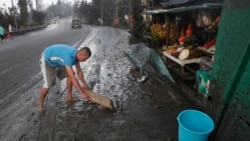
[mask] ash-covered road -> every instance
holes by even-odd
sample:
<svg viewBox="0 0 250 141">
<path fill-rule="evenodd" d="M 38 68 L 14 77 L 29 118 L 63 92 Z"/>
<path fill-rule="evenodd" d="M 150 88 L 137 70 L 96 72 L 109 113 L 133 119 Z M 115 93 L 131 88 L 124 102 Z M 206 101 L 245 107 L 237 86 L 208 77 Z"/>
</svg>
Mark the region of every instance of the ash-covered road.
<svg viewBox="0 0 250 141">
<path fill-rule="evenodd" d="M 62 20 L 60 24 L 52 25 L 40 31 L 17 37 L 15 39 L 0 45 L 0 78 L 1 82 L 0 89 L 0 140 L 3 141 L 101 141 L 133 141 L 176 140 L 178 128 L 178 124 L 176 118 L 179 112 L 184 109 L 193 107 L 182 97 L 180 89 L 165 78 L 159 75 L 151 76 L 145 83 L 139 83 L 136 81 L 140 76 L 123 52 L 131 47 L 128 43 L 128 32 L 124 30 L 107 27 L 96 27 L 84 25 L 82 29 L 70 29 L 70 25 L 69 20 Z M 81 99 L 76 90 L 72 93 L 79 101 L 72 103 L 65 102 L 65 80 L 51 90 L 48 95 L 46 101 L 46 112 L 42 114 L 37 113 L 37 102 L 39 94 L 39 90 L 42 85 L 42 78 L 39 70 L 38 59 L 40 54 L 45 47 L 57 43 L 64 43 L 78 47 L 89 46 L 93 54 L 92 57 L 81 65 L 87 82 L 93 90 L 112 99 L 117 110 L 115 113 L 107 110 L 101 106 L 87 102 Z"/>
</svg>

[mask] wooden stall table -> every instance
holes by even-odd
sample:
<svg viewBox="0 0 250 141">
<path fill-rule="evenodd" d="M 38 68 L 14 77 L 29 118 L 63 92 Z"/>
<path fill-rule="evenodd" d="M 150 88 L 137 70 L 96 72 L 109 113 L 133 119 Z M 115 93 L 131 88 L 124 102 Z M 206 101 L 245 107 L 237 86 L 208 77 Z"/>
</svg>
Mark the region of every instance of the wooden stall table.
<svg viewBox="0 0 250 141">
<path fill-rule="evenodd" d="M 190 59 L 186 60 L 181 60 L 167 53 L 167 51 L 163 51 L 163 55 L 167 58 L 165 59 L 169 59 L 171 60 L 177 64 L 180 65 L 181 69 L 181 75 L 182 79 L 186 79 L 184 78 L 185 70 L 187 69 L 195 74 L 196 71 L 191 69 L 192 68 L 187 67 L 188 64 L 195 64 L 193 63 L 199 64 L 201 60 L 201 58 Z"/>
</svg>

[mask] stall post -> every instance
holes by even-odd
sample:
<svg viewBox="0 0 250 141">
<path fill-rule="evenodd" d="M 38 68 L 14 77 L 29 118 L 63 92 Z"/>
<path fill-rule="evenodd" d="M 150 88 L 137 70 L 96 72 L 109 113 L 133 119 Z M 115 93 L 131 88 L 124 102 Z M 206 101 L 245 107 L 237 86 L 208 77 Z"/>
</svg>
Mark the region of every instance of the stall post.
<svg viewBox="0 0 250 141">
<path fill-rule="evenodd" d="M 165 24 L 167 24 L 166 33 L 166 40 L 165 38 L 166 42 L 165 40 L 166 46 L 168 46 L 170 38 L 170 18 L 168 14 L 165 14 Z"/>
</svg>

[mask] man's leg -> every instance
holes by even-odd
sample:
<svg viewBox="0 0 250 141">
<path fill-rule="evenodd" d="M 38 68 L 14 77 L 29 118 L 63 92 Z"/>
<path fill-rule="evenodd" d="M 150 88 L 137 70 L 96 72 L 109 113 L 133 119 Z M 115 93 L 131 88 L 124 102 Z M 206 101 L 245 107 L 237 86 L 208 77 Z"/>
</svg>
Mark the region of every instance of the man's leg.
<svg viewBox="0 0 250 141">
<path fill-rule="evenodd" d="M 73 84 L 70 79 L 69 80 L 68 74 L 65 67 L 60 66 L 58 69 L 59 69 L 57 76 L 60 80 L 65 79 L 63 78 L 67 78 L 66 82 L 67 84 L 67 92 L 66 101 L 69 102 L 73 102 L 77 100 L 72 96 L 72 94 Z"/>
<path fill-rule="evenodd" d="M 1 35 L 0 34 L 1 42 L 3 42 L 3 36 Z"/>
<path fill-rule="evenodd" d="M 48 92 L 49 88 L 41 88 L 40 93 L 40 95 L 38 105 L 38 111 L 40 112 L 44 112 L 45 111 L 44 106 L 44 100 Z"/>
<path fill-rule="evenodd" d="M 55 81 L 56 75 L 56 69 L 52 67 L 51 67 L 45 62 L 43 54 L 42 53 L 40 60 L 40 66 L 43 77 L 44 82 L 43 86 L 40 91 L 39 99 L 38 104 L 38 110 L 39 112 L 43 112 L 45 111 L 44 104 L 44 100 L 48 92 L 50 87 L 51 87 L 53 82 Z"/>
<path fill-rule="evenodd" d="M 66 101 L 68 102 L 72 102 L 77 100 L 72 96 L 72 92 L 73 84 L 69 78 L 67 76 L 67 96 Z"/>
</svg>

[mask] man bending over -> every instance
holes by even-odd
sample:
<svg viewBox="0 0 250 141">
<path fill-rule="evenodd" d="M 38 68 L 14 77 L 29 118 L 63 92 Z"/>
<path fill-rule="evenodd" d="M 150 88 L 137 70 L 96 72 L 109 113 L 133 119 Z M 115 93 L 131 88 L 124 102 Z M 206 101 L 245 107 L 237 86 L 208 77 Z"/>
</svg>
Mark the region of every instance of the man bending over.
<svg viewBox="0 0 250 141">
<path fill-rule="evenodd" d="M 66 101 L 70 102 L 71 101 L 75 101 L 75 97 L 74 99 L 72 95 L 72 90 L 73 84 L 82 97 L 82 98 L 87 100 L 88 96 L 85 94 L 83 88 L 85 88 L 89 88 L 85 81 L 83 73 L 80 66 L 79 62 L 83 62 L 87 60 L 91 55 L 91 51 L 88 47 L 84 47 L 79 50 L 71 46 L 62 44 L 55 44 L 57 45 L 52 45 L 46 48 L 43 52 L 40 59 L 40 64 L 42 75 L 43 75 L 44 83 L 43 87 L 41 88 L 40 95 L 38 103 L 38 110 L 39 112 L 43 112 L 45 111 L 44 106 L 44 100 L 49 90 L 55 83 L 55 81 L 56 77 L 60 79 L 61 80 L 67 77 L 67 94 Z M 78 80 L 76 79 L 74 70 L 72 68 L 75 64 L 76 72 L 76 73 L 81 82 L 83 86 L 84 87 L 82 88 Z"/>
</svg>

